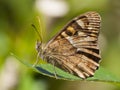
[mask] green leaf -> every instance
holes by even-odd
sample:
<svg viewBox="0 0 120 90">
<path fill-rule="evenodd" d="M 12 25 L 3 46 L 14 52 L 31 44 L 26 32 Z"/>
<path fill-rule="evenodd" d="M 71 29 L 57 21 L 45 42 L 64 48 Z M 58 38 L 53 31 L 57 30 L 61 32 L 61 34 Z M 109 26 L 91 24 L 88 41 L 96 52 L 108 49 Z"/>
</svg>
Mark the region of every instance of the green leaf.
<svg viewBox="0 0 120 90">
<path fill-rule="evenodd" d="M 38 65 L 34 67 L 32 67 L 33 69 L 40 73 L 54 78 L 68 80 L 73 80 L 71 81 L 76 80 L 82 80 L 82 79 L 78 77 L 63 71 L 64 70 L 62 70 L 58 68 L 53 66 L 54 65 L 48 64 L 41 64 L 39 65 Z M 85 80 L 94 81 L 106 82 L 115 83 L 120 83 L 120 79 L 119 79 L 113 75 L 113 74 L 101 67 L 95 72 L 95 73 L 94 77 L 91 77 Z M 56 75 L 58 77 L 55 77 L 55 73 Z"/>
<path fill-rule="evenodd" d="M 78 79 L 82 80 L 82 79 L 73 75 L 63 71 L 63 70 L 60 69 L 50 64 L 41 64 L 36 66 L 32 69 L 34 69 L 40 73 L 41 73 L 48 76 L 58 79 L 69 80 L 78 80 Z"/>
<path fill-rule="evenodd" d="M 31 68 L 41 74 L 54 78 L 59 79 L 72 81 L 79 80 L 84 80 L 78 77 L 68 73 L 52 65 L 47 63 L 43 64 L 40 64 L 33 67 L 33 65 L 22 61 L 19 59 L 17 59 L 25 65 Z M 119 85 L 120 87 L 120 79 L 115 76 L 107 70 L 106 70 L 102 67 L 100 67 L 95 73 L 94 77 L 87 78 L 86 81 L 91 81 L 106 82 L 111 83 L 117 85 Z"/>
</svg>

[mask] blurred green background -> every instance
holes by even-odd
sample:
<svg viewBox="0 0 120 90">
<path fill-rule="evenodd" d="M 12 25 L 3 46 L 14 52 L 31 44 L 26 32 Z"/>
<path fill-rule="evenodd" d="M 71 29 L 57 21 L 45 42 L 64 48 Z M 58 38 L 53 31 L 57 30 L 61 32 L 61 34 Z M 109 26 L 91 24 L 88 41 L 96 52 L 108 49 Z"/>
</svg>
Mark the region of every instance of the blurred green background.
<svg viewBox="0 0 120 90">
<path fill-rule="evenodd" d="M 34 63 L 35 62 L 37 57 L 37 53 L 35 49 L 36 40 L 39 38 L 35 31 L 31 26 L 31 24 L 35 24 L 39 31 L 40 31 L 40 27 L 38 21 L 36 17 L 39 16 L 41 21 L 42 30 L 41 31 L 43 37 L 43 41 L 46 42 L 51 39 L 51 37 L 55 35 L 68 21 L 82 13 L 89 11 L 96 11 L 101 15 L 102 19 L 99 41 L 101 49 L 102 59 L 101 66 L 102 66 L 120 78 L 120 69 L 119 71 L 120 65 L 120 0 L 0 0 L 0 90 L 119 90 L 120 88 L 115 86 L 114 85 L 103 82 L 98 82 L 76 81 L 72 81 L 74 82 L 68 81 L 58 80 L 48 77 L 42 75 L 35 72 L 19 62 L 15 57 L 16 56 L 21 60 L 23 60 L 30 63 Z"/>
</svg>

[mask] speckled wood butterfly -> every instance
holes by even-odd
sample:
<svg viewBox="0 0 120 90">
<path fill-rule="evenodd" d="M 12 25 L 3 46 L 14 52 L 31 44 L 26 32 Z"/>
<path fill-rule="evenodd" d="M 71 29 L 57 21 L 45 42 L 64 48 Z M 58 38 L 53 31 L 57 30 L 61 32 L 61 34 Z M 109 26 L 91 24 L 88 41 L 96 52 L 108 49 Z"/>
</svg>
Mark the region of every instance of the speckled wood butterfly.
<svg viewBox="0 0 120 90">
<path fill-rule="evenodd" d="M 100 60 L 101 59 L 100 54 L 98 43 L 98 38 L 99 34 L 100 26 L 101 19 L 99 14 L 95 12 L 88 12 L 86 13 L 81 15 L 75 18 L 71 21 L 55 36 L 42 48 L 42 44 L 38 42 L 37 45 L 37 50 L 39 54 L 40 57 L 47 62 L 69 73 L 77 76 L 83 79 L 93 76 L 96 70 L 98 69 Z"/>
</svg>

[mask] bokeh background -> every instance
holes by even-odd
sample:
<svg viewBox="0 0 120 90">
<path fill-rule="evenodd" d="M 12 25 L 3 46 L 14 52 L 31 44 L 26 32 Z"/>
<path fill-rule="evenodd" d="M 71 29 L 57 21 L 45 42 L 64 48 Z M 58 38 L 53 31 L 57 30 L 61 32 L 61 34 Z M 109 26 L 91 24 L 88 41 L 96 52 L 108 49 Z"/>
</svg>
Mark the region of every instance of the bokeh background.
<svg viewBox="0 0 120 90">
<path fill-rule="evenodd" d="M 0 90 L 119 90 L 120 88 L 108 83 L 103 82 L 99 82 L 77 81 L 68 81 L 58 80 L 39 74 L 36 72 L 30 69 L 18 61 L 18 59 L 21 60 L 31 63 L 35 62 L 37 58 L 37 53 L 35 49 L 36 40 L 39 38 L 35 31 L 30 24 L 34 24 L 41 33 L 43 37 L 43 42 L 46 42 L 51 39 L 51 37 L 55 35 L 68 21 L 82 13 L 89 11 L 96 11 L 101 15 L 102 19 L 99 40 L 101 50 L 102 58 L 101 66 L 102 66 L 111 72 L 115 75 L 120 78 L 120 23 L 120 0 L 0 0 Z M 40 26 L 37 18 L 39 15 L 41 22 L 41 26 Z"/>
</svg>

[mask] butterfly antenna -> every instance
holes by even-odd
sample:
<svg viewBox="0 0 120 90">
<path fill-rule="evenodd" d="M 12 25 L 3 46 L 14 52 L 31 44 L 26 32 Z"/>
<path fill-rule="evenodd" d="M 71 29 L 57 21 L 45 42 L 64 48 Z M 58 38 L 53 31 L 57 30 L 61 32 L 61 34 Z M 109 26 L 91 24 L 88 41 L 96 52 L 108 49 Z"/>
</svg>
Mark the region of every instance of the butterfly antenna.
<svg viewBox="0 0 120 90">
<path fill-rule="evenodd" d="M 42 37 L 43 39 L 42 33 L 43 35 L 42 30 L 42 26 L 41 21 L 39 17 L 37 17 L 40 29 L 40 32 L 41 40 L 43 40 Z"/>
<path fill-rule="evenodd" d="M 39 37 L 40 41 L 40 43 L 38 39 L 37 41 L 37 45 L 36 48 L 38 52 L 37 56 L 37 60 L 36 61 L 33 65 L 33 68 L 39 61 L 39 56 L 41 55 L 42 49 L 42 27 L 41 22 L 39 17 L 37 17 L 39 23 L 40 31 L 40 33 L 34 24 L 32 24 L 32 26 L 35 30 Z"/>
<path fill-rule="evenodd" d="M 41 35 L 34 24 L 32 24 L 32 26 L 35 30 L 38 35 L 41 42 L 42 44 L 42 39 Z"/>
<path fill-rule="evenodd" d="M 34 67 L 38 64 L 39 60 L 39 57 L 41 53 L 42 49 L 41 44 L 42 46 L 42 39 L 41 35 L 38 31 L 35 25 L 33 23 L 32 26 L 34 28 L 38 35 L 40 40 L 40 43 L 38 39 L 37 42 L 36 48 L 38 52 L 37 56 L 37 60 L 36 61 L 33 65 L 32 67 Z"/>
</svg>

